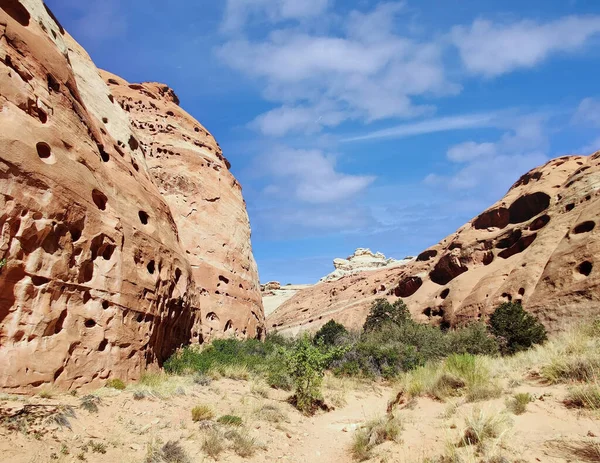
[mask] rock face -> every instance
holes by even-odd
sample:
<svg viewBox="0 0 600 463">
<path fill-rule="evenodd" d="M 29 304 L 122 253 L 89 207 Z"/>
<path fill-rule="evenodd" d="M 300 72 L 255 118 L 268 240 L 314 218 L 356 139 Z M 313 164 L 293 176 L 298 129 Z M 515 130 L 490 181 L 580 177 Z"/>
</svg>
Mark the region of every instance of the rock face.
<svg viewBox="0 0 600 463">
<path fill-rule="evenodd" d="M 227 170 L 227 164 L 213 139 L 199 124 L 177 107 L 174 93 L 161 84 L 145 84 L 126 90 L 152 109 L 152 117 L 159 118 L 162 132 L 149 141 L 148 128 L 140 126 L 150 117 L 150 108 L 130 115 L 120 105 L 125 95 L 107 86 L 87 54 L 61 27 L 40 0 L 15 0 L 0 2 L 0 257 L 7 262 L 0 272 L 0 389 L 24 391 L 51 383 L 63 388 L 98 387 L 108 378 L 136 379 L 147 365 L 160 364 L 180 345 L 230 333 L 251 337 L 264 334 L 264 325 L 256 268 L 251 254 L 248 222 L 239 186 Z"/>
<path fill-rule="evenodd" d="M 536 314 L 551 331 L 574 321 L 600 315 L 600 261 L 600 151 L 588 157 L 580 156 L 561 157 L 527 173 L 516 182 L 504 198 L 436 245 L 422 252 L 414 261 L 403 266 L 347 276 L 335 282 L 321 283 L 298 293 L 268 317 L 268 326 L 288 333 L 317 329 L 331 318 L 355 329 L 362 325 L 374 299 L 384 297 L 392 301 L 402 297 L 416 320 L 437 325 L 454 326 L 487 316 L 500 304 L 507 301 L 520 301 L 526 309 Z"/>
<path fill-rule="evenodd" d="M 338 258 L 334 259 L 333 263 L 335 270 L 331 273 L 320 280 L 322 282 L 335 281 L 345 276 L 351 275 L 365 271 L 377 270 L 386 267 L 398 266 L 403 265 L 413 260 L 413 257 L 408 257 L 402 260 L 397 260 L 390 258 L 386 258 L 381 252 L 372 253 L 370 249 L 362 248 L 357 248 L 353 255 L 345 259 Z"/>
</svg>

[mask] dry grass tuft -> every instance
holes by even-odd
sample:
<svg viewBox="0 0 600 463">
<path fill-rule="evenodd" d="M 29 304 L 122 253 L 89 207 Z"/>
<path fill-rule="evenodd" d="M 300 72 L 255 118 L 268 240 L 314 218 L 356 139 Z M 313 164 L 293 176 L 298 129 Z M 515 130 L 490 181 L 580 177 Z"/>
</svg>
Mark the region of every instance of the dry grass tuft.
<svg viewBox="0 0 600 463">
<path fill-rule="evenodd" d="M 515 393 L 511 398 L 507 399 L 506 403 L 507 409 L 516 415 L 520 415 L 526 412 L 527 406 L 533 400 L 532 396 L 528 393 Z"/>
<path fill-rule="evenodd" d="M 363 461 L 372 457 L 372 449 L 386 441 L 397 441 L 400 435 L 402 428 L 400 421 L 396 418 L 389 416 L 375 419 L 367 423 L 355 433 L 351 451 L 354 458 L 359 461 Z"/>
<path fill-rule="evenodd" d="M 225 440 L 223 436 L 219 431 L 214 429 L 209 429 L 205 434 L 202 443 L 201 447 L 204 452 L 209 456 L 217 461 L 218 455 L 226 449 Z"/>
<path fill-rule="evenodd" d="M 198 405 L 193 408 L 191 412 L 192 416 L 192 419 L 194 422 L 210 420 L 214 417 L 214 412 L 209 406 L 205 405 Z"/>
</svg>

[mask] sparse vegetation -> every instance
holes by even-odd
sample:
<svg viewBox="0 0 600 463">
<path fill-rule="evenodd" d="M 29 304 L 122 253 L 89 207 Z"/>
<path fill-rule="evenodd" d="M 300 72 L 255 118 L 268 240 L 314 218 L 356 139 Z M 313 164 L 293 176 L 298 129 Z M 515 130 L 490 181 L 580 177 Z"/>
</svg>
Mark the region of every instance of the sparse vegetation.
<svg viewBox="0 0 600 463">
<path fill-rule="evenodd" d="M 225 433 L 225 437 L 232 442 L 232 447 L 235 453 L 239 456 L 243 458 L 248 458 L 254 455 L 258 447 L 257 444 L 256 439 L 250 436 L 247 432 L 243 431 L 234 430 L 230 430 Z"/>
<path fill-rule="evenodd" d="M 101 400 L 98 396 L 89 394 L 81 398 L 80 403 L 81 408 L 91 413 L 97 413 L 99 409 L 99 405 L 101 404 Z"/>
<path fill-rule="evenodd" d="M 224 415 L 216 419 L 218 423 L 230 426 L 235 426 L 237 427 L 242 426 L 243 422 L 242 418 L 238 416 L 234 415 Z"/>
<path fill-rule="evenodd" d="M 178 441 L 169 441 L 162 446 L 151 443 L 148 447 L 146 457 L 144 463 L 191 463 L 191 459 Z"/>
<path fill-rule="evenodd" d="M 511 398 L 507 400 L 507 409 L 516 415 L 520 415 L 526 412 L 527 406 L 533 399 L 529 393 L 515 393 Z"/>
<path fill-rule="evenodd" d="M 600 386 L 594 383 L 593 384 L 589 384 L 572 387 L 569 391 L 567 396 L 564 401 L 564 402 L 568 407 L 583 408 L 596 411 L 596 410 L 600 410 Z"/>
<path fill-rule="evenodd" d="M 386 325 L 390 324 L 401 325 L 411 319 L 410 313 L 405 303 L 400 299 L 391 304 L 385 299 L 377 299 L 372 305 L 369 313 L 363 327 L 363 331 L 367 332 L 379 329 Z"/>
<path fill-rule="evenodd" d="M 39 398 L 50 399 L 55 395 L 51 389 L 47 388 L 45 388 L 38 393 Z"/>
<path fill-rule="evenodd" d="M 209 429 L 205 434 L 203 438 L 201 447 L 204 452 L 216 461 L 220 453 L 224 451 L 226 447 L 224 437 L 218 430 L 214 429 Z"/>
<path fill-rule="evenodd" d="M 265 404 L 258 409 L 256 413 L 259 419 L 270 422 L 274 423 L 278 423 L 287 420 L 287 415 L 282 411 L 280 407 L 274 404 Z"/>
<path fill-rule="evenodd" d="M 209 406 L 205 405 L 197 405 L 191 410 L 192 419 L 194 422 L 210 420 L 214 417 L 214 412 Z"/>
<path fill-rule="evenodd" d="M 105 387 L 114 389 L 119 390 L 124 390 L 126 387 L 125 382 L 120 379 L 111 379 L 110 381 L 109 379 L 105 385 Z"/>
<path fill-rule="evenodd" d="M 377 446 L 386 441 L 397 441 L 400 435 L 402 428 L 400 421 L 392 416 L 388 416 L 376 419 L 367 423 L 355 433 L 351 449 L 354 459 L 361 461 L 371 458 L 372 450 Z"/>
<path fill-rule="evenodd" d="M 479 447 L 480 451 L 483 451 L 483 447 L 488 440 L 500 437 L 510 426 L 510 421 L 507 416 L 501 413 L 487 413 L 476 407 L 472 413 L 465 418 L 466 425 L 460 445 L 462 446 L 475 445 Z"/>
<path fill-rule="evenodd" d="M 331 360 L 342 355 L 345 348 L 334 348 L 324 349 L 322 345 L 314 346 L 308 336 L 304 336 L 295 343 L 292 349 L 283 351 L 286 361 L 286 367 L 289 375 L 292 379 L 295 388 L 294 403 L 299 410 L 305 413 L 310 413 L 314 412 L 317 402 L 322 400 L 321 386 L 323 379 L 325 369 Z"/>
<path fill-rule="evenodd" d="M 502 352 L 506 354 L 511 354 L 528 349 L 534 345 L 543 343 L 547 338 L 545 327 L 536 317 L 524 310 L 520 303 L 509 302 L 503 304 L 496 309 L 490 318 L 490 332 L 499 339 Z"/>
<path fill-rule="evenodd" d="M 347 329 L 341 324 L 334 321 L 335 320 L 330 320 L 318 330 L 314 337 L 314 342 L 317 343 L 321 342 L 325 345 L 330 346 L 335 345 L 338 338 L 348 333 Z"/>
</svg>

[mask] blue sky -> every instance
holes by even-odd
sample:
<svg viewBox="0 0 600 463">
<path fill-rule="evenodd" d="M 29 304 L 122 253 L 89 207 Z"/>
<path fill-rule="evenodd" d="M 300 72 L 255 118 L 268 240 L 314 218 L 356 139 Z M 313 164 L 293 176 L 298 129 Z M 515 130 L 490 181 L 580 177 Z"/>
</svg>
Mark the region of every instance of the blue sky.
<svg viewBox="0 0 600 463">
<path fill-rule="evenodd" d="M 219 141 L 243 187 L 253 230 L 253 245 L 262 281 L 312 282 L 332 270 L 332 258 L 350 255 L 356 247 L 367 247 L 397 258 L 413 255 L 434 244 L 500 198 L 521 174 L 553 157 L 573 153 L 588 154 L 600 148 L 600 3 L 596 0 L 495 1 L 489 0 L 383 2 L 372 0 L 228 0 L 220 2 L 197 0 L 105 0 L 99 3 L 76 0 L 47 0 L 48 5 L 71 34 L 87 49 L 97 65 L 132 81 L 161 81 L 175 88 L 183 107 L 209 129 Z"/>
</svg>

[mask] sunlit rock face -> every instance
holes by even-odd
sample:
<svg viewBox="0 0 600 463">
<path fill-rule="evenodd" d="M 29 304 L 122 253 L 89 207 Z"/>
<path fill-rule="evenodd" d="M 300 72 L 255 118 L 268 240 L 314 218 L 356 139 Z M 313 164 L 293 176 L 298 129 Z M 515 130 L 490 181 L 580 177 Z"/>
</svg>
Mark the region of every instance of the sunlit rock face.
<svg viewBox="0 0 600 463">
<path fill-rule="evenodd" d="M 7 390 L 29 390 L 53 383 L 60 388 L 99 387 L 107 378 L 136 379 L 146 367 L 160 364 L 181 345 L 220 336 L 261 337 L 265 329 L 256 268 L 250 247 L 250 229 L 240 188 L 212 136 L 178 106 L 174 92 L 161 84 L 122 86 L 150 109 L 147 117 L 160 118 L 161 134 L 153 137 L 143 125 L 145 114 L 124 109 L 124 94 L 106 81 L 86 53 L 62 28 L 40 0 L 13 0 L 0 3 L 0 262 L 6 262 L 0 272 L 0 388 Z M 158 160 L 159 149 L 173 151 Z"/>
<path fill-rule="evenodd" d="M 362 326 L 370 306 L 375 299 L 383 297 L 392 301 L 402 297 L 417 321 L 450 327 L 485 318 L 502 302 L 520 301 L 527 310 L 536 314 L 550 330 L 558 330 L 566 324 L 600 315 L 600 262 L 597 257 L 600 253 L 600 151 L 590 156 L 564 156 L 532 170 L 519 179 L 502 199 L 439 243 L 425 250 L 413 261 L 401 266 L 350 275 L 333 282 L 324 282 L 297 293 L 268 317 L 268 327 L 292 333 L 304 330 L 315 330 L 332 318 L 354 329 Z"/>
</svg>

